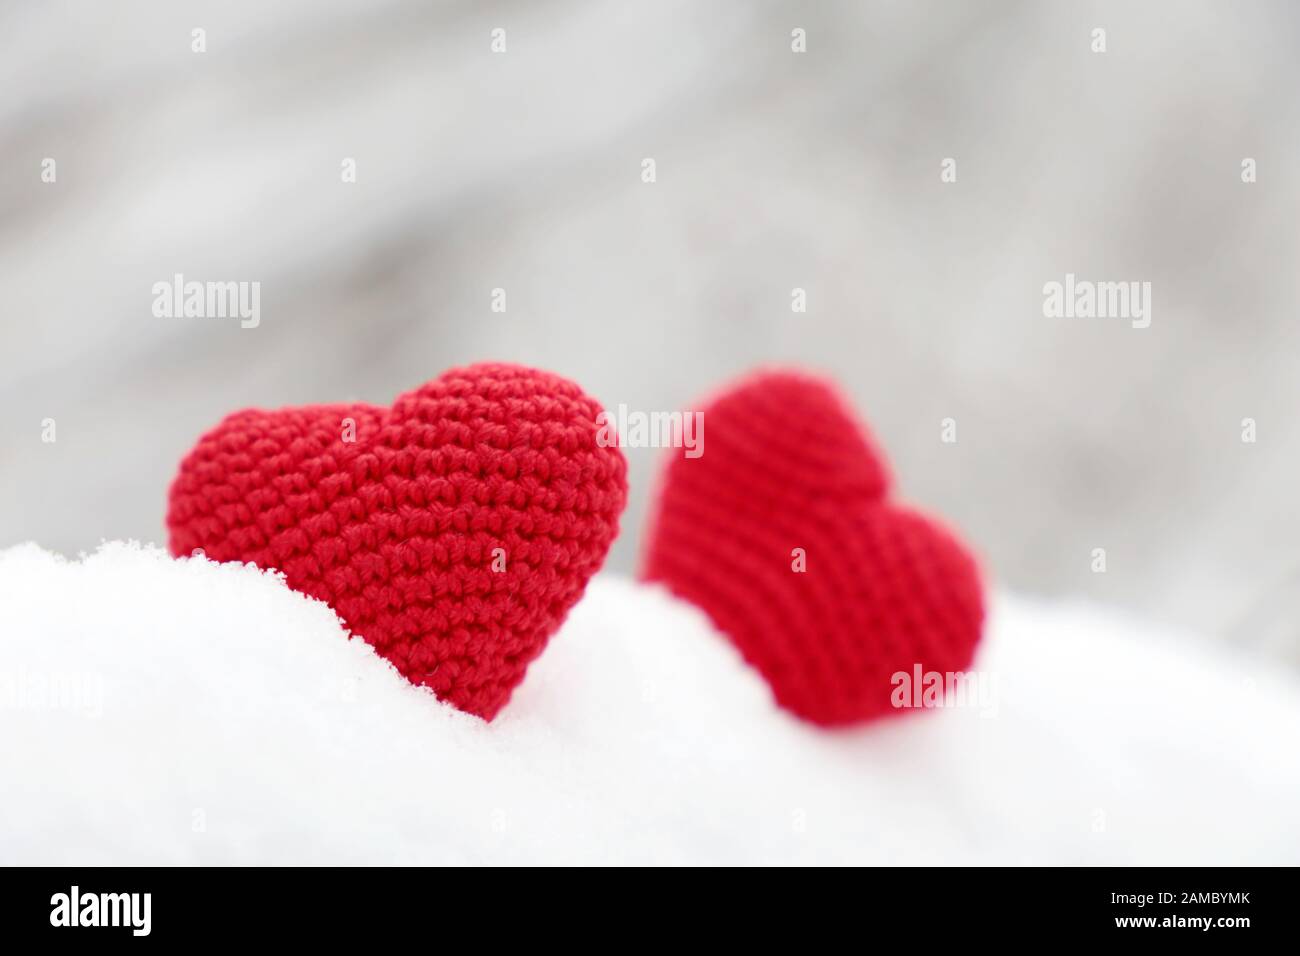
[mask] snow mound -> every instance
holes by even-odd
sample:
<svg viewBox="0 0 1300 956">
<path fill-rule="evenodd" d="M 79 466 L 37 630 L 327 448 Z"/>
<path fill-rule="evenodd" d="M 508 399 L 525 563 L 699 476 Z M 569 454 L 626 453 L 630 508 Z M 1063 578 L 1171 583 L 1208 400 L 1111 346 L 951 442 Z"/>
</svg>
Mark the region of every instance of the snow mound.
<svg viewBox="0 0 1300 956">
<path fill-rule="evenodd" d="M 657 589 L 600 574 L 494 724 L 461 714 L 406 682 L 323 605 L 288 590 L 279 578 L 244 566 L 170 557 L 154 548 L 113 542 L 74 563 L 27 544 L 0 553 L 0 854 L 4 864 L 443 863 L 1225 863 L 1300 863 L 1300 695 L 1294 683 L 1186 637 L 1157 634 L 1099 610 L 998 599 L 977 670 L 980 691 L 960 706 L 913 714 L 850 732 L 828 733 L 803 725 L 775 708 L 765 685 L 697 611 Z"/>
</svg>

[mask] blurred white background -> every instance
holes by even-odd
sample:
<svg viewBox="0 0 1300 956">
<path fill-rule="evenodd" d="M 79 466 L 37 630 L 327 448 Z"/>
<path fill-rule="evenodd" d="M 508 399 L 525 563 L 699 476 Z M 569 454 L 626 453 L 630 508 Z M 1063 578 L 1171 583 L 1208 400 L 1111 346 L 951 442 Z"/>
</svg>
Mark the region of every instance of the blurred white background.
<svg viewBox="0 0 1300 956">
<path fill-rule="evenodd" d="M 177 461 L 201 433 L 237 407 L 391 398 L 453 365 L 488 359 L 520 361 L 569 375 L 610 407 L 680 409 L 757 362 L 794 362 L 834 373 L 890 450 L 904 495 L 950 518 L 982 552 L 998 585 L 1036 594 L 1087 596 L 1300 664 L 1300 512 L 1293 505 L 1298 472 L 1300 124 L 1300 6 L 1274 3 L 563 2 L 85 2 L 0 2 L 0 547 L 29 539 L 72 554 L 114 537 L 162 541 L 166 489 Z M 237 320 L 154 318 L 151 285 L 178 272 L 191 279 L 261 281 L 261 327 L 241 330 Z M 1065 276 L 1153 283 L 1152 324 L 1043 317 L 1042 286 Z M 633 496 L 612 564 L 633 568 L 657 452 L 629 449 Z M 944 417 L 958 421 L 957 444 L 939 442 Z M 792 288 L 807 289 L 807 314 L 791 313 Z M 958 182 L 939 182 L 944 157 L 957 159 Z M 1241 182 L 1242 158 L 1258 161 L 1258 183 Z M 807 53 L 791 53 L 792 29 L 807 30 Z M 507 289 L 507 312 L 490 310 L 492 289 Z M 641 182 L 643 158 L 656 159 L 658 182 Z M 44 158 L 57 160 L 57 183 L 40 181 Z M 1258 442 L 1240 441 L 1245 417 L 1257 420 Z M 490 52 L 495 27 L 506 29 L 507 53 Z M 356 158 L 357 183 L 340 181 L 345 157 Z M 1091 572 L 1096 547 L 1107 549 L 1108 573 Z M 57 443 L 41 443 L 44 418 L 57 421 Z M 206 29 L 207 52 L 191 52 L 193 28 Z M 1095 27 L 1106 29 L 1107 52 L 1091 52 Z"/>
</svg>

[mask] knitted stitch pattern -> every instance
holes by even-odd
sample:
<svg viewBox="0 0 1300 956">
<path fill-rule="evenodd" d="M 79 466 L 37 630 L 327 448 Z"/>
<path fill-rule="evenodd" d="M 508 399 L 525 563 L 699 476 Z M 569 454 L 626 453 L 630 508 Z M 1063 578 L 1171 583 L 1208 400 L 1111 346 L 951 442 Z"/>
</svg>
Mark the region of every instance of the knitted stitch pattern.
<svg viewBox="0 0 1300 956">
<path fill-rule="evenodd" d="M 779 704 L 817 725 L 840 725 L 898 712 L 890 701 L 896 672 L 962 672 L 970 662 L 982 628 L 983 600 L 977 565 L 959 540 L 939 524 L 889 498 L 890 477 L 884 458 L 832 386 L 816 378 L 790 372 L 762 372 L 743 381 L 702 408 L 708 438 L 702 456 L 692 459 L 675 452 L 665 470 L 645 552 L 643 574 L 703 609 L 768 681 Z"/>
<path fill-rule="evenodd" d="M 489 720 L 497 714 L 605 558 L 627 497 L 626 462 L 619 448 L 597 445 L 599 405 L 571 382 L 548 373 L 504 364 L 482 364 L 452 371 L 398 398 L 390 408 L 357 403 L 235 412 L 202 438 L 183 461 L 172 486 L 167 520 L 172 554 L 187 555 L 200 548 L 212 560 L 248 562 L 282 571 L 290 587 L 326 602 L 414 684 L 428 686 L 442 699 Z"/>
</svg>

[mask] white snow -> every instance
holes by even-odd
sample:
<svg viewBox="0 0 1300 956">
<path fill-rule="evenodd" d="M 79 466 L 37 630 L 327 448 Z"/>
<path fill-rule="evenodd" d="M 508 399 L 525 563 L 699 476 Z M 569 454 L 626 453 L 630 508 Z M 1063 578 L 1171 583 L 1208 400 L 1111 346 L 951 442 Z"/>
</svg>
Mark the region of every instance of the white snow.
<svg viewBox="0 0 1300 956">
<path fill-rule="evenodd" d="M 457 712 L 408 684 L 360 640 L 350 640 L 330 610 L 250 567 L 171 559 L 156 549 L 114 542 L 74 563 L 27 544 L 0 554 L 0 864 L 549 862 L 752 863 L 839 862 L 1300 863 L 1300 688 L 1265 667 L 1187 636 L 1164 634 L 1101 610 L 999 597 L 977 669 L 995 695 L 983 705 L 934 710 L 839 734 L 807 727 L 773 707 L 765 686 L 698 612 L 653 587 L 599 575 L 497 721 L 490 725 Z"/>
</svg>

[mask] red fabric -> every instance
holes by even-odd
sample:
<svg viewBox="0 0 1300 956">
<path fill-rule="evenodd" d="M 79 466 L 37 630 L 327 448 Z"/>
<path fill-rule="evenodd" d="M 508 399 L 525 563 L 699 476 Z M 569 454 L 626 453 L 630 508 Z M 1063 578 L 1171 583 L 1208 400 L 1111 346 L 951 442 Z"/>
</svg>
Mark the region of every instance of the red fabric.
<svg viewBox="0 0 1300 956">
<path fill-rule="evenodd" d="M 390 409 L 357 403 L 235 412 L 202 438 L 184 460 L 172 487 L 167 521 L 172 553 L 185 556 L 200 548 L 214 561 L 238 560 L 284 571 L 289 586 L 330 604 L 354 633 L 362 636 L 412 681 L 465 711 L 490 719 L 499 711 L 605 558 L 626 499 L 626 462 L 618 448 L 597 445 L 599 405 L 572 383 L 551 374 L 515 366 L 483 364 L 452 371 L 398 398 Z M 505 571 L 493 571 L 494 549 L 503 549 Z M 344 441 L 346 418 L 355 421 L 355 441 Z"/>
<path fill-rule="evenodd" d="M 959 540 L 937 523 L 888 497 L 891 480 L 884 458 L 830 384 L 799 373 L 764 372 L 743 381 L 702 408 L 705 439 L 702 456 L 692 459 L 674 451 L 663 478 L 646 550 L 644 576 L 702 608 L 767 679 L 779 704 L 816 724 L 839 725 L 891 714 L 892 675 L 920 664 L 924 671 L 957 672 L 968 667 L 981 632 L 983 601 L 977 565 Z M 795 548 L 805 550 L 806 571 L 793 571 Z"/>
</svg>

